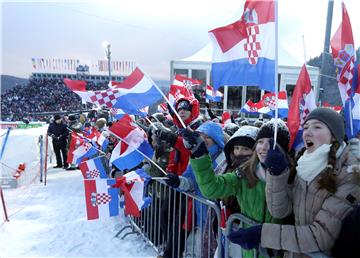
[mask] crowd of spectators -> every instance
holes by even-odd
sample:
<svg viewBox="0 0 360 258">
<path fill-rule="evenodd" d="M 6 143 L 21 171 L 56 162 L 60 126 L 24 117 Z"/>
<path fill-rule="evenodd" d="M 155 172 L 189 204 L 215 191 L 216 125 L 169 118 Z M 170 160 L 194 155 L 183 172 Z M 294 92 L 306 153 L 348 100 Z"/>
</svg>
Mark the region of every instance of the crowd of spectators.
<svg viewBox="0 0 360 258">
<path fill-rule="evenodd" d="M 67 88 L 61 79 L 37 79 L 31 78 L 26 86 L 18 85 L 1 95 L 1 120 L 10 121 L 20 121 L 25 117 L 29 118 L 32 120 L 44 120 L 45 116 L 42 114 L 36 114 L 43 112 L 61 112 L 79 110 L 86 108 L 87 109 L 93 106 L 87 102 L 86 107 L 82 105 L 80 97 Z M 108 88 L 106 83 L 100 83 L 96 84 L 93 82 L 87 82 L 87 90 L 99 90 Z"/>
</svg>

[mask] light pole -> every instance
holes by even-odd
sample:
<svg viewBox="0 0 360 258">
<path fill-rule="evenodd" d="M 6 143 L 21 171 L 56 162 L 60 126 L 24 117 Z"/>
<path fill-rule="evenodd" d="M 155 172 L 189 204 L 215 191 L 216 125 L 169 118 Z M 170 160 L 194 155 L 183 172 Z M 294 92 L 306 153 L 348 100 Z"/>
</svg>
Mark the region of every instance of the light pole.
<svg viewBox="0 0 360 258">
<path fill-rule="evenodd" d="M 103 43 L 104 48 L 106 48 L 105 53 L 106 57 L 108 61 L 108 69 L 109 79 L 109 83 L 111 80 L 111 52 L 110 47 L 111 49 L 111 44 L 109 42 L 105 41 Z"/>
</svg>

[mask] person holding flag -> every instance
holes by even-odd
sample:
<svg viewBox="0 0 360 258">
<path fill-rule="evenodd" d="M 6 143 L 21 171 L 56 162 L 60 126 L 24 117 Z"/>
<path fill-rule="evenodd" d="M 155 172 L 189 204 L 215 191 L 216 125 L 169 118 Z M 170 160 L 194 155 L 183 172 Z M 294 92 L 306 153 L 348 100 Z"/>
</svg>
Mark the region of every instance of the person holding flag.
<svg viewBox="0 0 360 258">
<path fill-rule="evenodd" d="M 327 108 L 317 108 L 308 115 L 304 124 L 303 139 L 305 147 L 296 158 L 296 164 L 288 169 L 279 169 L 280 165 L 284 163 L 284 155 L 279 146 L 268 153 L 264 162 L 266 170 L 266 197 L 268 209 L 275 218 L 284 218 L 293 212 L 295 219 L 295 225 L 284 225 L 265 223 L 231 232 L 228 237 L 232 242 L 239 244 L 246 249 L 261 247 L 287 251 L 289 257 L 298 257 L 311 256 L 311 253 L 321 252 L 329 256 L 334 243 L 340 232 L 342 221 L 353 206 L 360 203 L 359 162 L 355 155 L 360 151 L 349 148 L 344 141 L 345 132 L 343 118 L 334 110 Z"/>
<path fill-rule="evenodd" d="M 289 163 L 289 158 L 286 152 L 289 142 L 289 132 L 285 123 L 281 120 L 276 121 L 273 119 L 263 125 L 258 132 L 256 138 L 251 133 L 253 139 L 248 139 L 250 144 L 252 141 L 254 151 L 248 160 L 235 168 L 233 167 L 239 160 L 229 165 L 234 168 L 233 172 L 220 175 L 216 175 L 211 165 L 211 161 L 210 157 L 206 151 L 201 151 L 205 143 L 196 133 L 189 130 L 184 130 L 183 134 L 184 144 L 192 153 L 190 162 L 195 174 L 196 180 L 200 188 L 202 194 L 208 199 L 226 198 L 231 196 L 235 196 L 242 213 L 249 218 L 262 223 L 267 222 L 276 223 L 281 221 L 272 216 L 268 210 L 265 195 L 265 181 L 268 173 L 264 165 L 267 155 L 273 152 L 271 143 L 274 134 L 275 122 L 278 122 L 277 131 L 277 142 L 282 150 L 281 155 L 281 161 L 276 164 L 276 170 L 281 172 L 286 171 Z M 254 257 L 254 252 L 251 250 L 243 250 L 242 257 Z M 245 156 L 248 154 L 244 153 L 241 155 Z"/>
</svg>

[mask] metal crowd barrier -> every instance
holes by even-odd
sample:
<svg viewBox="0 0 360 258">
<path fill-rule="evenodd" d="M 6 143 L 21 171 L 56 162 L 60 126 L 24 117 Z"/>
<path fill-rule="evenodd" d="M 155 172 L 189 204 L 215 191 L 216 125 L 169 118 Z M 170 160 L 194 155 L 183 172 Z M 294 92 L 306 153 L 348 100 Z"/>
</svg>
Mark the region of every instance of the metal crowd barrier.
<svg viewBox="0 0 360 258">
<path fill-rule="evenodd" d="M 226 223 L 225 235 L 228 235 L 231 231 L 244 227 L 244 223 L 245 224 L 251 227 L 259 223 L 249 218 L 242 214 L 237 213 L 229 216 Z M 226 237 L 225 240 L 225 258 L 233 257 L 237 257 L 242 258 L 242 248 L 238 245 L 232 244 Z M 254 254 L 254 258 L 259 256 L 259 254 L 257 250 L 253 250 Z M 230 245 L 233 245 L 233 248 L 230 248 Z M 236 249 L 235 251 L 232 249 Z M 233 252 L 230 251 L 233 250 Z"/>
<path fill-rule="evenodd" d="M 210 257 L 211 252 L 214 252 L 214 245 L 220 247 L 221 243 L 220 233 L 221 235 L 220 222 L 221 216 L 220 209 L 216 203 L 189 193 L 180 192 L 168 186 L 163 182 L 157 180 L 148 186 L 147 193 L 152 199 L 151 205 L 142 211 L 139 219 L 129 215 L 129 225 L 121 229 L 114 237 L 118 237 L 129 229 L 131 231 L 124 234 L 121 238 L 122 239 L 131 234 L 140 234 L 160 255 L 164 252 L 166 247 L 170 252 L 172 257 Z M 207 217 L 206 224 L 204 221 L 195 227 L 195 200 L 200 203 L 200 218 Z M 215 218 L 218 221 L 216 229 L 212 229 L 212 225 Z M 186 222 L 191 222 L 193 226 L 191 230 L 185 226 Z M 218 256 L 222 257 L 222 248 L 218 248 Z M 204 234 L 206 228 L 209 236 L 205 241 Z M 192 205 L 192 212 L 188 214 L 189 205 Z M 204 246 L 208 246 L 206 250 Z"/>
<path fill-rule="evenodd" d="M 180 192 L 168 186 L 160 180 L 154 180 L 152 184 L 148 185 L 146 191 L 152 202 L 150 206 L 142 210 L 140 217 L 126 216 L 130 223 L 121 229 L 115 236 L 123 239 L 132 234 L 138 234 L 161 256 L 170 243 L 171 248 L 171 257 L 214 257 L 237 258 L 242 257 L 242 250 L 240 246 L 232 243 L 225 237 L 230 232 L 246 225 L 250 226 L 258 224 L 258 223 L 241 214 L 233 214 L 227 219 L 225 231 L 220 226 L 221 214 L 220 207 L 214 202 L 207 199 L 196 196 L 191 193 Z M 206 221 L 197 227 L 192 226 L 191 230 L 184 230 L 184 222 L 191 221 L 192 225 L 195 225 L 195 200 L 201 203 L 200 208 L 200 219 L 205 213 L 207 218 Z M 188 213 L 189 203 L 193 208 L 190 216 Z M 259 257 L 259 252 L 253 249 L 254 257 Z M 213 228 L 214 220 L 217 220 L 216 228 Z M 204 231 L 209 236 L 205 238 Z M 261 253 L 262 257 L 265 254 Z"/>
</svg>

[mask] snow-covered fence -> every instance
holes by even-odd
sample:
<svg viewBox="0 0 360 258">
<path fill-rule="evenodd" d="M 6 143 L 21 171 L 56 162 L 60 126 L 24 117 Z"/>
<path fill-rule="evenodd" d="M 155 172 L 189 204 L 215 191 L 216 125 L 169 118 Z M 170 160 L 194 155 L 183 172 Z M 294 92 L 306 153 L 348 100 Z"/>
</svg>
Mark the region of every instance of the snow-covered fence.
<svg viewBox="0 0 360 258">
<path fill-rule="evenodd" d="M 118 232 L 115 237 L 122 237 L 122 239 L 131 234 L 139 234 L 159 253 L 166 253 L 172 257 L 213 257 L 215 250 L 214 246 L 221 246 L 221 230 L 219 222 L 217 228 L 213 228 L 213 220 L 221 221 L 221 216 L 220 209 L 215 202 L 199 197 L 189 193 L 180 192 L 159 181 L 154 181 L 147 189 L 148 194 L 152 197 L 152 204 L 147 208 L 142 210 L 140 219 L 129 215 L 129 225 Z M 217 248 L 217 254 L 221 258 L 222 248 Z M 196 223 L 196 216 L 202 217 L 201 223 Z M 128 233 L 126 229 L 132 229 Z"/>
<path fill-rule="evenodd" d="M 1 168 L 0 175 L 0 184 L 3 188 L 5 190 L 12 188 L 23 187 L 27 186 L 36 180 L 44 169 L 45 153 L 44 139 L 47 131 L 47 126 L 42 126 L 37 128 L 17 129 L 11 129 L 9 133 L 0 163 Z M 0 146 L 3 146 L 5 139 L 3 136 L 0 142 Z M 1 135 L 5 130 L 1 128 L 0 133 Z M 54 152 L 50 151 L 49 159 Z M 48 149 L 52 150 L 51 145 Z"/>
</svg>

